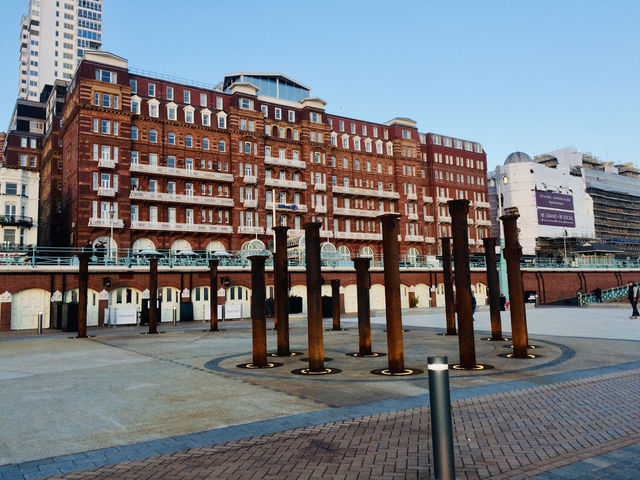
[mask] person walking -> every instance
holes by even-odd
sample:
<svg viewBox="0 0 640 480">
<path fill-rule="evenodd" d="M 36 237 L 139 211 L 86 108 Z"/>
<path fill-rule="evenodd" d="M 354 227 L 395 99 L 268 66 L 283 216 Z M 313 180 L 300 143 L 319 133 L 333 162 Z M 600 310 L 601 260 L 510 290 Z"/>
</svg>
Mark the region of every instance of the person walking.
<svg viewBox="0 0 640 480">
<path fill-rule="evenodd" d="M 635 319 L 639 318 L 640 314 L 637 307 L 638 301 L 640 296 L 640 292 L 638 286 L 634 282 L 630 281 L 628 283 L 628 299 L 632 307 L 632 312 L 631 319 Z"/>
</svg>

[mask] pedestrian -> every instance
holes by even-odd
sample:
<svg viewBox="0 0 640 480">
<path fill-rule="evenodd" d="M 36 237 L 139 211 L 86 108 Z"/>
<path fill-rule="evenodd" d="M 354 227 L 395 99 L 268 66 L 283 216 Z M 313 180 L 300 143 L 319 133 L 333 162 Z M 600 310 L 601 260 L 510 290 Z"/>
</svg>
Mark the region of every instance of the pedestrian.
<svg viewBox="0 0 640 480">
<path fill-rule="evenodd" d="M 477 304 L 476 298 L 475 297 L 473 293 L 471 293 L 472 314 L 472 316 L 474 322 L 475 320 L 474 316 Z"/>
<path fill-rule="evenodd" d="M 501 294 L 499 299 L 500 301 L 500 311 L 506 311 L 506 305 L 507 301 L 505 295 L 503 294 Z"/>
<path fill-rule="evenodd" d="M 628 281 L 628 299 L 632 307 L 632 312 L 631 319 L 637 319 L 640 315 L 637 308 L 638 301 L 640 296 L 640 292 L 638 286 L 632 281 Z"/>
<path fill-rule="evenodd" d="M 602 303 L 602 289 L 601 289 L 598 287 L 594 289 L 595 298 L 597 303 Z"/>
</svg>

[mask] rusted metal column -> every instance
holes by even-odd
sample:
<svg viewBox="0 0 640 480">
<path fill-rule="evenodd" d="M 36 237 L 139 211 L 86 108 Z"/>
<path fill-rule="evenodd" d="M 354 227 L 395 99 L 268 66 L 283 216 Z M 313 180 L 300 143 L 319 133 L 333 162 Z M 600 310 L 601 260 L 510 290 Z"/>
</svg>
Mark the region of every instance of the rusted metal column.
<svg viewBox="0 0 640 480">
<path fill-rule="evenodd" d="M 469 261 L 468 230 L 467 218 L 469 209 L 469 201 L 464 199 L 448 201 L 449 212 L 452 218 L 453 252 L 455 271 L 456 301 L 460 358 L 460 367 L 465 368 L 476 368 L 476 361 L 473 322 L 471 282 Z"/>
<path fill-rule="evenodd" d="M 148 334 L 157 334 L 157 303 L 158 297 L 157 293 L 158 273 L 158 259 L 154 257 L 149 258 L 150 266 L 149 289 L 150 293 L 149 318 L 149 325 Z"/>
<path fill-rule="evenodd" d="M 518 233 L 517 220 L 519 216 L 516 208 L 512 212 L 500 217 L 503 223 L 504 238 L 505 242 L 504 255 L 507 265 L 507 270 L 510 301 L 510 309 L 513 343 L 513 353 L 515 358 L 528 358 L 528 339 L 524 301 L 523 294 L 523 287 L 520 266 L 520 261 L 522 254 L 522 249 L 518 241 Z"/>
<path fill-rule="evenodd" d="M 400 288 L 399 259 L 398 230 L 398 214 L 386 214 L 378 217 L 382 224 L 384 273 L 385 291 L 387 335 L 389 374 L 405 373 L 403 345 L 403 335 L 401 309 Z"/>
<path fill-rule="evenodd" d="M 255 367 L 267 367 L 267 339 L 265 309 L 266 292 L 265 283 L 265 262 L 266 256 L 262 255 L 253 255 L 248 257 L 251 262 L 251 306 L 252 328 L 253 352 L 253 360 L 252 365 Z"/>
<path fill-rule="evenodd" d="M 501 326 L 500 305 L 500 301 L 499 297 L 500 293 L 498 273 L 496 263 L 496 257 L 495 250 L 497 238 L 493 237 L 485 237 L 483 241 L 485 252 L 485 260 L 487 272 L 487 281 L 490 310 L 490 319 L 492 336 L 491 340 L 499 341 L 504 339 Z"/>
<path fill-rule="evenodd" d="M 83 249 L 79 256 L 78 290 L 78 317 L 77 338 L 87 338 L 87 316 L 88 294 L 88 265 L 90 252 L 85 249 Z"/>
<path fill-rule="evenodd" d="M 219 331 L 218 324 L 217 292 L 218 278 L 217 272 L 218 264 L 218 258 L 209 258 L 209 282 L 210 292 L 209 296 L 210 310 L 210 331 L 212 332 Z"/>
<path fill-rule="evenodd" d="M 370 311 L 370 281 L 369 274 L 370 258 L 355 258 L 354 261 L 356 271 L 357 291 L 358 322 L 359 344 L 359 356 L 372 355 L 371 340 Z"/>
<path fill-rule="evenodd" d="M 278 356 L 290 356 L 289 328 L 288 305 L 288 293 L 289 295 L 288 283 L 287 235 L 288 226 L 275 226 L 274 229 L 276 236 L 276 248 L 274 258 L 274 321 L 277 334 L 277 352 Z"/>
<path fill-rule="evenodd" d="M 453 280 L 453 276 L 451 264 L 451 247 L 450 243 L 451 239 L 448 237 L 441 237 L 442 247 L 443 275 L 445 303 L 446 327 L 446 335 L 457 335 L 454 297 Z"/>
<path fill-rule="evenodd" d="M 323 339 L 323 325 L 321 291 L 321 271 L 320 248 L 320 239 L 319 232 L 321 227 L 321 223 L 304 223 L 305 235 L 307 299 L 309 364 L 309 372 L 321 372 L 325 371 L 324 362 Z"/>
<path fill-rule="evenodd" d="M 333 325 L 332 330 L 341 330 L 340 313 L 340 279 L 331 279 L 332 301 Z"/>
</svg>

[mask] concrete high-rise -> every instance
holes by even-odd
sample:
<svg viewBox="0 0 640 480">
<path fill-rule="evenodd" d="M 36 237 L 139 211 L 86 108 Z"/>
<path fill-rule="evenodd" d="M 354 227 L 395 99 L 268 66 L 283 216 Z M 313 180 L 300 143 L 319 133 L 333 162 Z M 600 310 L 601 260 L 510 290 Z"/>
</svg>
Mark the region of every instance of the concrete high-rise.
<svg viewBox="0 0 640 480">
<path fill-rule="evenodd" d="M 20 33 L 19 98 L 37 101 L 44 86 L 53 84 L 56 79 L 70 80 L 85 50 L 100 50 L 102 43 L 102 0 L 29 0 L 29 12 L 21 17 Z"/>
</svg>

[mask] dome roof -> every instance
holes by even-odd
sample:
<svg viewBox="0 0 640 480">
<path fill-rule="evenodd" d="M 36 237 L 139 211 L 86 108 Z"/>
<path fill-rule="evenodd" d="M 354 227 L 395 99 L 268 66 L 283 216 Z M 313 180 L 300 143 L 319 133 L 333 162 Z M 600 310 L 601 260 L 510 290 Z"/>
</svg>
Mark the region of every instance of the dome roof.
<svg viewBox="0 0 640 480">
<path fill-rule="evenodd" d="M 532 162 L 532 161 L 531 157 L 527 154 L 526 153 L 517 151 L 510 154 L 506 159 L 504 163 L 505 165 L 509 164 L 518 163 L 523 163 Z"/>
</svg>

